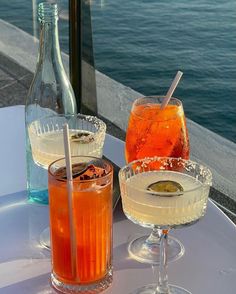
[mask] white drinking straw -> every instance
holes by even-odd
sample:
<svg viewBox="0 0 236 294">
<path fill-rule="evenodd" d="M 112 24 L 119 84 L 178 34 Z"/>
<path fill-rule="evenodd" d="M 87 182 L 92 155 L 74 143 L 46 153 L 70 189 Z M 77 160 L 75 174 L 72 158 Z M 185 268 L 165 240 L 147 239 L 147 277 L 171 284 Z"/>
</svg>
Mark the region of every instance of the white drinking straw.
<svg viewBox="0 0 236 294">
<path fill-rule="evenodd" d="M 163 109 L 166 107 L 169 102 L 169 101 L 173 94 L 183 74 L 183 72 L 179 71 L 178 71 L 168 91 L 162 103 L 160 108 Z"/>
<path fill-rule="evenodd" d="M 71 256 L 71 260 L 72 276 L 76 278 L 76 261 L 77 257 L 76 248 L 76 234 L 73 216 L 73 182 L 72 171 L 71 158 L 71 154 L 69 140 L 69 130 L 67 122 L 63 127 L 64 146 L 66 166 L 67 182 L 68 205 L 69 215 L 70 237 Z"/>
</svg>

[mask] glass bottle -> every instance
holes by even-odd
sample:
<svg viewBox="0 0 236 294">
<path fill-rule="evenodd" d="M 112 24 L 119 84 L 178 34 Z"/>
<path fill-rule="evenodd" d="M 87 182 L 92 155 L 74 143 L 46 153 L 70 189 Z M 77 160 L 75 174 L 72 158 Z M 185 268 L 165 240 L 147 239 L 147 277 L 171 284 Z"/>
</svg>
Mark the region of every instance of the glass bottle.
<svg viewBox="0 0 236 294">
<path fill-rule="evenodd" d="M 45 116 L 59 114 L 72 114 L 77 113 L 76 103 L 73 90 L 65 71 L 62 62 L 59 43 L 58 30 L 58 9 L 57 4 L 40 3 L 38 7 L 38 17 L 41 27 L 38 60 L 33 80 L 30 87 L 28 95 L 26 99 L 25 108 L 26 136 L 27 168 L 27 190 L 29 199 L 40 203 L 47 204 L 48 200 L 47 175 L 47 170 L 35 164 L 33 160 L 30 143 L 28 135 L 28 127 L 31 122 Z"/>
</svg>

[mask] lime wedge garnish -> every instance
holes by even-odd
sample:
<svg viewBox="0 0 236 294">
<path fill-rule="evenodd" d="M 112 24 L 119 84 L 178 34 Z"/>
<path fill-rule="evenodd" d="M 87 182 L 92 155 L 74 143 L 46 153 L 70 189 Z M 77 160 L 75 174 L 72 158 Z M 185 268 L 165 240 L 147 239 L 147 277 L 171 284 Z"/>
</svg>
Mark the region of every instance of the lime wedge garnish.
<svg viewBox="0 0 236 294">
<path fill-rule="evenodd" d="M 155 182 L 151 184 L 147 187 L 147 190 L 155 192 L 170 193 L 182 192 L 184 191 L 182 186 L 177 182 L 170 180 L 165 180 L 161 181 Z M 170 195 L 166 194 L 167 195 L 162 194 L 158 196 L 161 196 L 165 197 L 172 196 L 174 195 Z M 182 193 L 179 194 L 174 196 L 178 196 L 182 195 Z M 157 195 L 156 193 L 155 195 Z"/>
</svg>

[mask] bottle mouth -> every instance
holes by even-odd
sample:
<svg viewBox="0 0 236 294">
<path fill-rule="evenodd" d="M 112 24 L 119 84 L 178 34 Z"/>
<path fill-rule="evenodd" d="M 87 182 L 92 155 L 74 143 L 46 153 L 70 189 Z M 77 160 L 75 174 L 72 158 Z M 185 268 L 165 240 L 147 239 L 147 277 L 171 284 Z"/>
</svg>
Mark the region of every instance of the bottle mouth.
<svg viewBox="0 0 236 294">
<path fill-rule="evenodd" d="M 56 3 L 47 3 L 43 2 L 38 5 L 38 17 L 39 21 L 44 23 L 45 22 L 52 22 L 54 20 L 58 20 L 58 7 Z"/>
</svg>

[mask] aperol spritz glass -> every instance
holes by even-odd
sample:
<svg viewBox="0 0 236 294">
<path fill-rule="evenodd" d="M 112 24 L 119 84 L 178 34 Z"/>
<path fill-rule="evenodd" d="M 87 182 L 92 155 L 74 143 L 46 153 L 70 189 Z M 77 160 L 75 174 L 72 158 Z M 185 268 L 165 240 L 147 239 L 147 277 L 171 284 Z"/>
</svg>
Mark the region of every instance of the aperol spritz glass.
<svg viewBox="0 0 236 294">
<path fill-rule="evenodd" d="M 163 109 L 160 108 L 165 96 L 149 96 L 140 98 L 134 101 L 131 111 L 126 135 L 125 152 L 126 162 L 128 163 L 134 160 L 155 156 L 164 156 L 178 158 L 189 159 L 189 142 L 188 133 L 185 116 L 182 103 L 179 99 L 171 98 L 167 106 Z M 151 235 L 146 235 L 134 240 L 129 246 L 129 252 L 132 257 L 141 262 L 154 264 L 158 264 L 160 260 L 160 252 L 159 247 L 161 231 L 153 226 Z M 172 261 L 181 257 L 184 253 L 184 247 L 179 240 L 173 237 L 169 236 L 168 241 L 168 261 Z"/>
</svg>

